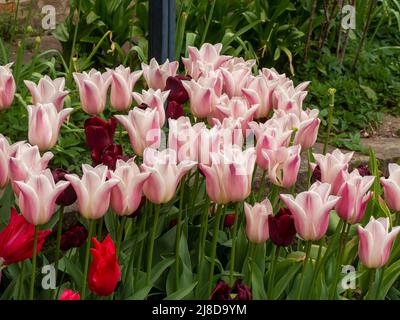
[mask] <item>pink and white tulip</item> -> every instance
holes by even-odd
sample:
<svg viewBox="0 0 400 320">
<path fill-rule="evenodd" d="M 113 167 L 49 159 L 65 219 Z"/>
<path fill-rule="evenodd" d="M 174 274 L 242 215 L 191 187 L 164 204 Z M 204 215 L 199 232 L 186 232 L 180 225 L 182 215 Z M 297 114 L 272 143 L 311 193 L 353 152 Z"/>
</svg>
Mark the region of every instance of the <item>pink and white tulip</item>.
<svg viewBox="0 0 400 320">
<path fill-rule="evenodd" d="M 135 85 L 138 80 L 142 75 L 143 71 L 139 71 L 131 72 L 129 67 L 125 68 L 125 67 L 121 65 L 113 70 L 109 69 L 108 71 L 110 74 L 112 79 L 111 84 L 110 103 L 113 108 L 118 111 L 122 111 L 127 109 L 131 107 L 132 101 L 132 92 Z"/>
<path fill-rule="evenodd" d="M 389 208 L 397 212 L 400 212 L 400 165 L 393 163 L 388 164 L 389 176 L 386 180 L 383 176 L 380 180 L 381 184 L 383 187 L 385 200 Z"/>
<path fill-rule="evenodd" d="M 166 85 L 166 81 L 168 77 L 175 77 L 179 66 L 179 62 L 177 61 L 169 62 L 168 58 L 163 65 L 159 65 L 155 58 L 151 58 L 149 65 L 142 63 L 143 75 L 147 84 L 149 88 L 156 90 L 164 90 Z"/>
<path fill-rule="evenodd" d="M 27 221 L 34 225 L 42 225 L 48 223 L 56 210 L 56 201 L 59 195 L 68 187 L 70 183 L 66 181 L 59 181 L 56 185 L 50 170 L 47 169 L 41 173 L 29 175 L 28 179 L 25 182 L 21 181 L 15 181 L 16 186 L 19 190 L 19 196 L 18 201 L 21 212 Z"/>
<path fill-rule="evenodd" d="M 296 145 L 289 147 L 280 147 L 275 150 L 267 149 L 261 151 L 264 158 L 267 163 L 268 171 L 268 176 L 272 183 L 278 186 L 285 188 L 291 187 L 295 184 L 297 180 L 297 176 L 299 171 L 301 159 L 300 155 L 301 149 L 301 145 Z"/>
<path fill-rule="evenodd" d="M 83 110 L 87 113 L 91 115 L 95 115 L 99 114 L 103 112 L 106 105 L 107 97 L 107 92 L 112 79 L 108 72 L 103 74 L 98 71 L 92 68 L 89 73 L 85 72 L 81 73 L 74 72 L 73 76 L 79 90 L 81 106 Z"/>
<path fill-rule="evenodd" d="M 333 196 L 330 195 L 331 187 L 328 183 L 321 183 L 317 182 L 310 187 L 309 191 L 301 192 L 294 199 L 293 195 L 281 194 L 280 197 L 292 213 L 294 218 L 297 233 L 305 240 L 309 240 L 314 241 L 319 240 L 324 236 L 327 231 L 329 223 L 329 213 L 339 200 L 339 197 Z"/>
<path fill-rule="evenodd" d="M 40 79 L 37 85 L 33 82 L 28 80 L 24 80 L 24 82 L 31 94 L 32 98 L 32 102 L 34 105 L 39 104 L 45 104 L 52 103 L 59 113 L 63 109 L 64 101 L 69 92 L 64 90 L 65 84 L 65 78 L 63 77 L 52 80 L 49 76 L 45 75 L 44 77 Z"/>
<path fill-rule="evenodd" d="M 231 147 L 211 154 L 211 165 L 199 164 L 199 166 L 206 178 L 206 190 L 209 197 L 213 202 L 220 204 L 226 204 L 230 202 L 237 202 L 245 200 L 249 195 L 251 191 L 252 177 L 256 157 L 254 148 L 250 148 L 243 151 L 237 146 Z"/>
<path fill-rule="evenodd" d="M 0 66 L 0 111 L 6 109 L 11 106 L 16 90 L 16 86 L 14 78 L 12 74 L 11 69 L 12 63 L 2 66 Z"/>
<path fill-rule="evenodd" d="M 242 89 L 246 87 L 247 83 L 250 78 L 251 72 L 251 68 L 245 67 L 240 67 L 230 71 L 224 68 L 220 68 L 223 80 L 225 93 L 231 98 L 236 97 L 242 96 Z"/>
<path fill-rule="evenodd" d="M 122 160 L 117 160 L 115 170 L 109 172 L 110 179 L 111 178 L 119 181 L 111 190 L 111 206 L 114 212 L 120 216 L 129 215 L 135 212 L 139 207 L 142 197 L 142 189 L 144 184 L 150 176 L 150 173 L 141 173 L 138 166 L 135 164 L 134 157 L 126 162 Z"/>
<path fill-rule="evenodd" d="M 381 268 L 388 262 L 392 245 L 400 230 L 399 226 L 393 227 L 390 233 L 389 230 L 389 218 L 380 218 L 376 219 L 372 216 L 369 222 L 364 229 L 362 226 L 358 226 L 359 243 L 359 248 L 358 253 L 362 264 L 368 268 L 373 269 Z"/>
<path fill-rule="evenodd" d="M 56 107 L 51 103 L 47 104 L 28 105 L 27 108 L 29 116 L 28 131 L 28 140 L 33 145 L 37 145 L 41 151 L 48 150 L 55 146 L 57 142 L 60 130 L 63 123 L 72 112 L 74 108 L 68 108 L 57 111 Z"/>
<path fill-rule="evenodd" d="M 144 150 L 142 167 L 143 171 L 151 174 L 143 186 L 143 191 L 147 199 L 153 203 L 160 204 L 169 202 L 173 197 L 180 181 L 183 176 L 196 165 L 196 162 L 188 160 L 184 160 L 177 164 L 177 156 L 175 151 L 171 149 L 167 149 L 160 151 L 150 148 Z"/>
<path fill-rule="evenodd" d="M 244 209 L 246 220 L 246 234 L 249 241 L 253 243 L 262 243 L 268 240 L 269 236 L 268 217 L 273 214 L 272 206 L 269 200 L 265 199 L 262 203 L 256 203 L 252 206 L 245 202 L 244 205 Z"/>
<path fill-rule="evenodd" d="M 9 168 L 9 161 L 12 156 L 14 156 L 17 149 L 20 145 L 24 143 L 23 141 L 15 143 L 11 145 L 9 143 L 6 137 L 4 137 L 1 133 L 0 135 L 0 198 L 3 193 L 9 181 L 9 175 L 10 177 Z"/>
<path fill-rule="evenodd" d="M 374 176 L 365 176 L 363 177 L 359 175 L 358 170 L 354 170 L 342 185 L 337 194 L 340 198 L 336 205 L 335 209 L 339 216 L 341 218 L 345 221 L 350 224 L 354 224 L 359 222 L 363 219 L 367 205 L 372 196 L 372 192 L 368 191 L 374 182 L 375 178 Z"/>
<path fill-rule="evenodd" d="M 115 117 L 127 131 L 130 139 L 131 145 L 137 155 L 142 156 L 146 147 L 156 148 L 160 148 L 161 136 L 161 132 L 159 118 L 159 114 L 156 109 L 148 108 L 144 110 L 140 108 L 136 107 L 127 114 L 129 115 L 116 115 Z"/>
<path fill-rule="evenodd" d="M 317 165 L 319 166 L 321 173 L 321 182 L 328 183 L 332 185 L 332 193 L 336 195 L 340 188 L 349 174 L 348 171 L 348 165 L 350 161 L 353 156 L 354 152 L 351 152 L 346 154 L 342 153 L 339 149 L 335 149 L 332 153 L 327 153 L 326 155 L 318 154 L 313 154 L 316 161 L 316 165 L 314 163 L 313 167 Z"/>
<path fill-rule="evenodd" d="M 74 174 L 65 175 L 65 177 L 71 184 L 77 194 L 78 208 L 82 216 L 87 219 L 98 219 L 104 216 L 109 208 L 111 195 L 111 191 L 115 185 L 119 184 L 119 180 L 112 178 L 107 180 L 108 167 L 104 165 L 99 165 L 93 168 L 92 166 L 83 163 L 82 168 L 83 174 L 81 178 Z"/>
<path fill-rule="evenodd" d="M 160 127 L 164 126 L 166 118 L 164 106 L 169 94 L 169 91 L 162 92 L 160 89 L 154 90 L 150 88 L 149 90 L 142 90 L 142 94 L 137 93 L 133 91 L 132 95 L 134 99 L 139 106 L 143 104 L 153 109 L 157 110 L 159 115 L 159 119 Z"/>
</svg>

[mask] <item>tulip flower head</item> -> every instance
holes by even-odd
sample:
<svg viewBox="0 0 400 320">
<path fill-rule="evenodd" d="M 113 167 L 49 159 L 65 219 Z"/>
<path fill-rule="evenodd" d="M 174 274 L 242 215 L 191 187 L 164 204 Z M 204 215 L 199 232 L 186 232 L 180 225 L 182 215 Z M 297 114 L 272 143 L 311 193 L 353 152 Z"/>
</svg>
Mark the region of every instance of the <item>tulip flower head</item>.
<svg viewBox="0 0 400 320">
<path fill-rule="evenodd" d="M 277 246 L 288 246 L 292 244 L 295 238 L 296 234 L 296 230 L 293 216 L 290 210 L 286 208 L 281 208 L 277 215 L 268 215 L 269 236 L 270 240 Z"/>
<path fill-rule="evenodd" d="M 16 90 L 16 85 L 11 70 L 12 63 L 2 66 L 0 66 L 0 111 L 6 109 L 11 106 Z"/>
<path fill-rule="evenodd" d="M 359 249 L 358 253 L 361 261 L 367 268 L 375 269 L 383 267 L 387 262 L 389 258 L 392 245 L 394 240 L 400 231 L 400 226 L 395 226 L 389 233 L 389 218 L 380 218 L 376 219 L 372 216 L 369 222 L 365 227 L 358 226 L 359 244 Z"/>
<path fill-rule="evenodd" d="M 175 77 L 179 66 L 179 62 L 177 61 L 169 62 L 168 58 L 162 65 L 159 65 L 156 59 L 152 58 L 150 61 L 149 65 L 142 63 L 141 67 L 143 71 L 143 75 L 147 84 L 149 88 L 156 90 L 164 90 L 165 88 L 168 77 Z"/>
<path fill-rule="evenodd" d="M 339 200 L 339 197 L 330 195 L 331 187 L 328 183 L 322 183 L 316 182 L 310 187 L 309 191 L 301 192 L 295 198 L 293 195 L 281 194 L 280 197 L 292 213 L 294 220 L 297 233 L 305 240 L 310 240 L 315 241 L 321 239 L 325 234 L 327 230 L 329 222 L 329 213 Z"/>
<path fill-rule="evenodd" d="M 97 116 L 95 116 L 85 120 L 84 127 L 86 139 L 86 144 L 90 150 L 96 150 L 101 151 L 113 143 L 117 122 L 115 118 L 112 117 L 107 121 Z"/>
<path fill-rule="evenodd" d="M 0 233 L 0 261 L 4 265 L 10 265 L 31 258 L 33 253 L 34 241 L 34 225 L 28 222 L 23 215 L 19 215 L 17 211 L 12 207 L 10 218 L 8 224 Z M 38 253 L 41 249 L 46 237 L 51 233 L 51 230 L 39 230 L 38 234 L 37 251 Z"/>
<path fill-rule="evenodd" d="M 99 114 L 103 112 L 106 105 L 107 97 L 107 92 L 109 87 L 112 80 L 112 77 L 107 73 L 102 74 L 98 71 L 92 68 L 89 73 L 85 72 L 81 73 L 74 72 L 73 76 L 79 90 L 81 106 L 83 110 L 87 113 L 91 115 L 95 115 Z"/>
<path fill-rule="evenodd" d="M 116 254 L 115 244 L 109 234 L 101 243 L 95 238 L 91 238 L 95 247 L 90 249 L 93 259 L 90 266 L 88 276 L 88 286 L 91 291 L 97 295 L 102 296 L 109 296 L 114 292 L 119 281 L 121 274 L 120 268 Z"/>
<path fill-rule="evenodd" d="M 147 199 L 156 204 L 166 203 L 172 199 L 179 183 L 182 177 L 198 163 L 190 160 L 185 160 L 181 161 L 177 165 L 177 155 L 174 149 L 167 149 L 160 151 L 150 148 L 146 148 L 143 155 L 143 162 L 142 166 L 143 171 L 151 174 L 143 186 L 143 191 Z"/>
<path fill-rule="evenodd" d="M 35 225 L 41 225 L 45 224 L 50 220 L 54 213 L 56 208 L 56 201 L 59 196 L 70 184 L 68 181 L 58 181 L 56 185 L 50 169 L 46 169 L 41 174 L 31 174 L 25 182 L 17 181 L 15 183 L 20 192 L 18 200 L 22 215 L 31 223 Z"/>
<path fill-rule="evenodd" d="M 182 75 L 178 75 L 174 77 L 168 77 L 166 83 L 165 91 L 169 91 L 168 101 L 170 102 L 174 101 L 179 104 L 182 104 L 188 101 L 189 97 L 187 92 L 184 87 L 182 83 L 182 80 L 190 81 L 191 79 L 190 77 Z"/>
<path fill-rule="evenodd" d="M 9 163 L 10 157 L 14 156 L 17 149 L 20 145 L 24 143 L 23 141 L 10 145 L 6 137 L 4 137 L 1 133 L 0 136 L 0 198 L 9 181 L 9 175 L 10 177 L 9 168 Z"/>
<path fill-rule="evenodd" d="M 41 151 L 48 150 L 55 146 L 57 142 L 60 130 L 63 123 L 74 109 L 70 108 L 63 109 L 58 112 L 55 106 L 51 103 L 49 104 L 45 104 L 29 105 L 27 106 L 29 117 L 28 140 L 33 145 L 37 145 Z"/>
<path fill-rule="evenodd" d="M 93 168 L 92 166 L 83 163 L 82 168 L 83 174 L 81 178 L 74 174 L 65 175 L 65 177 L 72 185 L 77 195 L 78 203 L 78 207 L 81 215 L 87 219 L 98 219 L 105 215 L 109 207 L 112 188 L 118 183 L 118 180 L 112 178 L 106 181 L 108 169 L 105 165 L 99 165 Z"/>
<path fill-rule="evenodd" d="M 150 88 L 149 90 L 142 90 L 142 94 L 134 92 L 131 94 L 138 105 L 144 105 L 151 108 L 157 110 L 159 117 L 159 121 L 160 127 L 164 127 L 166 117 L 165 112 L 164 105 L 169 95 L 169 91 L 162 91 L 158 89 L 156 91 Z"/>
<path fill-rule="evenodd" d="M 144 184 L 150 176 L 150 172 L 141 173 L 138 167 L 135 163 L 135 159 L 133 158 L 126 162 L 122 160 L 117 160 L 115 171 L 110 171 L 109 174 L 111 178 L 118 180 L 118 184 L 114 186 L 111 192 L 111 206 L 114 212 L 119 215 L 129 215 L 135 212 L 138 208 L 141 202 L 142 196 L 142 189 Z"/>
<path fill-rule="evenodd" d="M 380 180 L 383 187 L 385 200 L 389 208 L 397 212 L 400 212 L 400 165 L 393 163 L 388 164 L 389 176 L 386 180 L 383 176 Z"/>
<path fill-rule="evenodd" d="M 244 205 L 244 210 L 246 218 L 246 234 L 249 241 L 255 243 L 262 243 L 268 240 L 269 236 L 268 217 L 273 214 L 272 206 L 269 200 L 265 199 L 262 203 L 256 203 L 252 206 L 245 202 Z"/>
<path fill-rule="evenodd" d="M 80 300 L 80 296 L 79 292 L 74 293 L 72 290 L 68 289 L 64 289 L 64 290 L 61 295 L 59 299 L 60 300 Z"/>
<path fill-rule="evenodd" d="M 59 113 L 63 108 L 65 98 L 69 92 L 64 90 L 65 84 L 65 78 L 63 77 L 52 80 L 49 76 L 45 75 L 44 77 L 40 79 L 37 85 L 33 82 L 28 80 L 23 80 L 26 86 L 30 92 L 32 97 L 32 102 L 34 105 L 41 104 L 47 104 L 52 103 L 55 107 Z"/>
</svg>

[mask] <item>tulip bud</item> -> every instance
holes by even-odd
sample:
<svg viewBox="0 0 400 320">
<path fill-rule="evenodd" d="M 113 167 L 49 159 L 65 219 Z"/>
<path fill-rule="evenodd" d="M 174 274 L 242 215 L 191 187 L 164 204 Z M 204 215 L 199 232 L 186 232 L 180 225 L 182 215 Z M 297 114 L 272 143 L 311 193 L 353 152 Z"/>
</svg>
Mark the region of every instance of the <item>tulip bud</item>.
<svg viewBox="0 0 400 320">
<path fill-rule="evenodd" d="M 233 225 L 236 217 L 234 213 L 229 213 L 225 215 L 224 222 L 224 227 L 227 228 L 231 228 Z"/>
</svg>

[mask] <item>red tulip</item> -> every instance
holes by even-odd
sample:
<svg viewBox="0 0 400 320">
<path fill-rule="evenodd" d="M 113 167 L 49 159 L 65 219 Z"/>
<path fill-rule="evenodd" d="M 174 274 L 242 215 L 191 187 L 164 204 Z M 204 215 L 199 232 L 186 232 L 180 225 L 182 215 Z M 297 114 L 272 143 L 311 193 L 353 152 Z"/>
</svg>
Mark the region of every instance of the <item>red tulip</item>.
<svg viewBox="0 0 400 320">
<path fill-rule="evenodd" d="M 108 296 L 114 292 L 121 275 L 121 273 L 116 254 L 115 245 L 109 234 L 101 244 L 96 238 L 91 238 L 95 247 L 90 249 L 92 254 L 93 260 L 90 266 L 88 277 L 88 285 L 90 290 L 94 293 L 100 296 Z"/>
<path fill-rule="evenodd" d="M 167 78 L 166 83 L 165 91 L 169 90 L 170 92 L 168 97 L 168 101 L 171 102 L 173 101 L 179 104 L 182 104 L 188 101 L 189 97 L 187 92 L 183 86 L 182 81 L 183 80 L 191 80 L 191 77 L 182 75 L 178 75 L 174 77 L 171 77 L 171 76 Z"/>
<path fill-rule="evenodd" d="M 86 144 L 90 150 L 96 149 L 98 150 L 102 150 L 111 144 L 113 144 L 113 140 L 116 127 L 117 123 L 115 119 L 111 118 L 107 121 L 99 117 L 95 116 L 86 120 L 84 126 L 86 138 Z"/>
<path fill-rule="evenodd" d="M 280 246 L 288 246 L 292 244 L 294 240 L 296 235 L 296 231 L 293 216 L 290 210 L 286 208 L 281 208 L 276 216 L 271 215 L 268 216 L 269 234 L 269 238 L 275 245 Z"/>
<path fill-rule="evenodd" d="M 184 115 L 183 105 L 175 101 L 169 101 L 168 104 L 166 111 L 166 117 L 169 119 L 177 119 Z"/>
<path fill-rule="evenodd" d="M 233 226 L 235 219 L 235 214 L 233 213 L 229 213 L 225 215 L 224 222 L 224 227 L 227 228 L 231 228 Z"/>
<path fill-rule="evenodd" d="M 0 260 L 3 264 L 8 265 L 19 262 L 32 257 L 34 241 L 34 225 L 30 224 L 23 216 L 18 214 L 16 210 L 12 207 L 9 223 L 0 233 Z M 46 236 L 50 234 L 50 229 L 45 231 L 39 231 L 38 235 L 37 252 L 39 252 L 45 240 Z"/>
<path fill-rule="evenodd" d="M 74 293 L 73 291 L 69 289 L 65 289 L 61 295 L 59 299 L 60 300 L 80 300 L 80 296 L 79 292 Z"/>
</svg>

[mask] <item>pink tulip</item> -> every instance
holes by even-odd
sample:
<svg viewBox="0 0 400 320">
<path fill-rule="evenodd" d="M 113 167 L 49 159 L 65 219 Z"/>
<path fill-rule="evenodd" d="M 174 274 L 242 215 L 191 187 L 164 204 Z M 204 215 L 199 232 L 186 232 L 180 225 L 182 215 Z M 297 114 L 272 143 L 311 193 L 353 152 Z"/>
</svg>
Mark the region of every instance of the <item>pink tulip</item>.
<svg viewBox="0 0 400 320">
<path fill-rule="evenodd" d="M 12 103 L 16 90 L 16 86 L 11 70 L 12 63 L 2 66 L 0 66 L 0 111 L 9 108 Z"/>
<path fill-rule="evenodd" d="M 82 170 L 83 174 L 81 178 L 74 174 L 65 175 L 65 177 L 71 184 L 77 194 L 78 206 L 81 215 L 87 219 L 99 219 L 105 215 L 109 207 L 110 203 L 111 191 L 115 185 L 119 184 L 119 180 L 113 178 L 106 180 L 107 178 L 108 167 L 104 165 L 99 165 L 94 168 L 86 164 L 82 164 Z"/>
<path fill-rule="evenodd" d="M 111 206 L 114 212 L 120 216 L 129 215 L 135 212 L 139 207 L 142 197 L 142 189 L 144 184 L 150 176 L 150 173 L 141 173 L 133 158 L 126 162 L 122 160 L 117 160 L 115 170 L 109 172 L 110 178 L 118 180 L 118 184 L 113 187 L 111 193 Z"/>
<path fill-rule="evenodd" d="M 29 116 L 28 135 L 29 142 L 33 145 L 37 145 L 41 151 L 48 150 L 52 148 L 57 142 L 60 130 L 63 123 L 73 110 L 73 108 L 68 108 L 57 111 L 56 107 L 51 103 L 47 104 L 38 104 L 35 106 L 29 105 L 27 108 Z"/>
<path fill-rule="evenodd" d="M 147 181 L 144 183 L 143 191 L 147 199 L 156 204 L 168 203 L 173 197 L 180 181 L 183 176 L 196 165 L 196 162 L 188 160 L 184 160 L 177 164 L 177 156 L 175 151 L 171 149 L 167 149 L 160 151 L 150 148 L 146 148 L 143 155 L 143 162 L 142 167 L 143 171 L 151 174 Z"/>
<path fill-rule="evenodd" d="M 24 143 L 19 145 L 14 155 L 10 158 L 9 167 L 10 179 L 13 181 L 24 181 L 28 178 L 29 174 L 37 174 L 41 172 L 46 169 L 49 161 L 53 158 L 53 154 L 49 152 L 44 153 L 42 157 L 41 155 L 38 146 L 33 146 L 28 143 Z M 18 194 L 17 188 L 13 190 Z"/>
<path fill-rule="evenodd" d="M 246 218 L 246 234 L 249 241 L 255 243 L 262 243 L 268 240 L 269 236 L 268 217 L 273 214 L 272 206 L 269 200 L 265 199 L 262 203 L 256 203 L 252 206 L 245 202 L 244 205 L 244 210 Z"/>
<path fill-rule="evenodd" d="M 176 120 L 172 119 L 169 119 L 169 125 L 168 144 L 169 148 L 173 149 L 176 153 L 178 158 L 178 162 L 185 160 L 198 161 L 199 141 L 201 130 L 206 129 L 205 124 L 201 122 L 197 123 L 192 126 L 188 117 L 184 117 L 182 116 Z"/>
<path fill-rule="evenodd" d="M 395 211 L 400 212 L 400 165 L 393 163 L 388 164 L 389 173 L 389 177 L 386 179 L 382 177 L 380 181 L 383 187 L 385 200 L 389 208 Z"/>
<path fill-rule="evenodd" d="M 223 148 L 223 140 L 222 136 L 223 132 L 218 125 L 216 125 L 209 129 L 208 128 L 204 128 L 200 131 L 198 147 L 198 162 L 204 164 L 209 165 L 211 162 L 211 154 L 217 152 Z"/>
<path fill-rule="evenodd" d="M 14 156 L 17 149 L 20 145 L 24 143 L 23 141 L 10 145 L 6 137 L 4 137 L 1 133 L 0 135 L 0 197 L 1 197 L 9 181 L 9 175 L 10 177 L 9 168 L 9 163 L 10 157 Z"/>
<path fill-rule="evenodd" d="M 18 200 L 20 209 L 22 214 L 29 223 L 36 225 L 42 225 L 49 222 L 55 211 L 56 205 L 56 201 L 59 195 L 68 187 L 70 183 L 66 181 L 59 181 L 56 185 L 52 176 L 50 169 L 47 169 L 41 173 L 29 175 L 29 176 L 26 182 L 18 181 L 14 182 L 19 190 L 19 196 Z"/>
<path fill-rule="evenodd" d="M 216 107 L 221 114 L 225 117 L 230 117 L 234 119 L 238 119 L 241 124 L 243 130 L 243 134 L 246 135 L 246 130 L 248 129 L 248 125 L 252 120 L 259 107 L 258 105 L 249 106 L 246 100 L 238 97 L 234 97 L 223 102 L 220 99 L 220 103 L 217 104 Z"/>
<path fill-rule="evenodd" d="M 263 75 L 259 75 L 252 78 L 242 90 L 244 98 L 248 101 L 250 105 L 260 105 L 255 115 L 255 119 L 260 119 L 267 118 L 272 108 L 272 95 L 276 86 L 276 84 L 269 83 Z"/>
<path fill-rule="evenodd" d="M 327 183 L 321 183 L 317 182 L 310 187 L 309 191 L 301 192 L 294 199 L 293 195 L 281 194 L 280 197 L 292 213 L 294 218 L 297 233 L 305 240 L 310 240 L 315 241 L 321 239 L 326 233 L 329 223 L 329 214 L 332 208 L 335 206 L 339 199 L 339 197 L 334 196 L 330 196 L 331 186 Z"/>
<path fill-rule="evenodd" d="M 321 182 L 328 183 L 332 185 L 332 193 L 336 195 L 348 175 L 348 164 L 353 156 L 354 152 L 351 152 L 346 154 L 342 153 L 339 149 L 335 149 L 332 153 L 327 153 L 325 156 L 321 154 L 313 154 L 316 161 L 316 165 L 318 165 L 321 171 Z M 312 166 L 315 167 L 315 165 Z"/>
<path fill-rule="evenodd" d="M 166 85 L 166 81 L 168 77 L 175 77 L 179 66 L 179 62 L 177 61 L 169 62 L 168 58 L 163 65 L 159 65 L 155 58 L 152 58 L 149 65 L 142 63 L 143 75 L 149 88 L 156 90 L 164 90 Z"/>
<path fill-rule="evenodd" d="M 150 147 L 155 148 L 159 148 L 161 140 L 161 132 L 159 120 L 159 114 L 156 109 L 147 108 L 146 111 L 140 108 L 136 107 L 127 114 L 129 115 L 116 115 L 115 117 L 120 123 L 128 132 L 130 140 L 132 147 L 137 155 L 142 156 L 145 148 Z"/>
<path fill-rule="evenodd" d="M 220 138 L 220 149 L 227 149 L 233 146 L 237 146 L 241 148 L 243 147 L 245 141 L 244 140 L 243 130 L 241 122 L 241 119 L 235 119 L 230 117 L 223 119 L 222 123 L 217 119 L 213 119 L 212 124 L 217 127 L 219 132 L 218 134 Z"/>
<path fill-rule="evenodd" d="M 199 166 L 206 178 L 206 188 L 209 198 L 214 202 L 220 204 L 226 204 L 230 202 L 237 202 L 245 200 L 250 194 L 251 190 L 252 176 L 255 164 L 255 159 L 256 157 L 254 148 L 250 148 L 243 151 L 238 146 L 234 146 L 231 148 L 220 150 L 219 152 L 211 154 L 211 165 L 199 164 Z"/>
<path fill-rule="evenodd" d="M 310 110 L 302 111 L 303 117 L 300 117 L 300 120 L 297 126 L 297 130 L 293 144 L 299 144 L 302 146 L 302 150 L 306 150 L 310 148 L 315 144 L 317 139 L 319 126 L 321 121 L 318 118 L 318 110 L 316 109 Z"/>
<path fill-rule="evenodd" d="M 247 83 L 250 79 L 251 72 L 251 68 L 245 67 L 238 67 L 231 71 L 224 68 L 220 68 L 223 79 L 225 92 L 230 98 L 235 97 L 242 96 L 242 89 L 246 87 Z"/>
<path fill-rule="evenodd" d="M 268 176 L 272 183 L 281 187 L 286 188 L 292 187 L 296 182 L 301 160 L 300 154 L 301 150 L 301 146 L 299 145 L 288 147 L 280 147 L 275 150 L 268 149 L 262 150 L 262 154 L 268 165 Z"/>
<path fill-rule="evenodd" d="M 110 102 L 113 108 L 118 111 L 122 111 L 127 109 L 131 107 L 132 101 L 132 94 L 133 88 L 138 80 L 142 75 L 142 71 L 131 72 L 129 67 L 125 68 L 125 67 L 121 65 L 114 70 L 108 69 L 108 71 L 112 79 L 111 83 L 111 87 Z"/>
<path fill-rule="evenodd" d="M 222 48 L 222 44 L 219 43 L 214 45 L 208 43 L 204 43 L 200 49 L 193 47 L 189 46 L 188 49 L 189 58 L 182 58 L 182 61 L 185 67 L 186 73 L 190 75 L 193 79 L 197 80 L 201 76 L 209 71 L 214 71 L 218 69 L 222 64 L 231 59 L 231 56 L 220 55 Z"/>
<path fill-rule="evenodd" d="M 112 79 L 109 73 L 102 74 L 94 69 L 91 69 L 89 73 L 86 72 L 80 73 L 75 72 L 73 75 L 76 83 L 78 87 L 80 95 L 80 100 L 82 109 L 87 113 L 91 115 L 95 115 L 99 114 L 103 112 L 106 105 L 107 97 L 107 92 Z"/>
<path fill-rule="evenodd" d="M 374 176 L 360 176 L 358 170 L 354 170 L 346 180 L 341 187 L 337 195 L 341 197 L 340 198 L 336 205 L 335 209 L 339 216 L 345 221 L 350 224 L 354 224 L 359 222 L 363 219 L 367 205 L 372 196 L 372 192 L 368 192 L 368 191 L 374 182 L 375 178 Z"/>
<path fill-rule="evenodd" d="M 32 102 L 34 105 L 39 104 L 44 104 L 53 103 L 58 112 L 59 112 L 63 109 L 64 101 L 69 92 L 64 90 L 65 82 L 65 77 L 53 79 L 46 75 L 40 79 L 37 85 L 33 82 L 28 80 L 24 80 L 24 82 L 31 94 L 32 98 Z"/>
<path fill-rule="evenodd" d="M 218 102 L 218 98 L 222 90 L 222 81 L 218 74 L 214 74 L 208 78 L 199 78 L 197 81 L 193 79 L 190 81 L 181 81 L 184 87 L 188 94 L 190 103 L 190 109 L 193 115 L 198 118 L 202 119 L 206 118 L 211 115 L 214 111 Z"/>
<path fill-rule="evenodd" d="M 256 146 L 256 151 L 257 157 L 256 161 L 258 166 L 265 171 L 268 170 L 268 162 L 263 155 L 263 151 L 268 150 L 276 150 L 282 147 L 287 147 L 289 144 L 292 132 L 291 130 L 286 130 L 283 126 L 278 123 L 274 123 L 272 119 L 263 124 L 261 123 L 253 122 L 249 123 L 249 126 L 253 131 L 257 141 Z"/>
<path fill-rule="evenodd" d="M 263 69 L 259 72 L 269 81 L 278 81 L 278 83 L 283 83 L 287 81 L 288 79 L 285 74 L 279 74 L 275 68 L 267 69 L 269 68 L 261 68 Z"/>
<path fill-rule="evenodd" d="M 235 69 L 247 68 L 251 70 L 256 63 L 256 60 L 254 59 L 245 60 L 241 57 L 233 57 L 221 64 L 221 68 L 225 68 L 229 71 L 237 70 Z"/>
<path fill-rule="evenodd" d="M 302 110 L 302 104 L 308 93 L 305 89 L 308 86 L 309 82 L 302 83 L 296 87 L 293 86 L 293 81 L 289 80 L 283 84 L 277 85 L 273 93 L 272 97 L 273 105 L 274 109 L 282 110 L 286 112 L 292 112 L 299 116 Z"/>
<path fill-rule="evenodd" d="M 164 105 L 169 95 L 169 91 L 162 92 L 161 90 L 157 89 L 156 91 L 150 88 L 149 90 L 142 90 L 142 94 L 137 93 L 133 91 L 132 95 L 136 102 L 139 106 L 143 104 L 153 109 L 156 109 L 159 115 L 159 119 L 160 127 L 164 127 L 166 117 L 165 112 Z"/>
<path fill-rule="evenodd" d="M 368 268 L 375 269 L 383 267 L 388 261 L 392 245 L 400 230 L 400 226 L 393 227 L 390 233 L 389 230 L 389 218 L 378 218 L 376 221 L 374 217 L 371 217 L 369 222 L 365 228 L 358 226 L 359 244 L 359 248 L 358 252 L 361 262 Z"/>
</svg>

